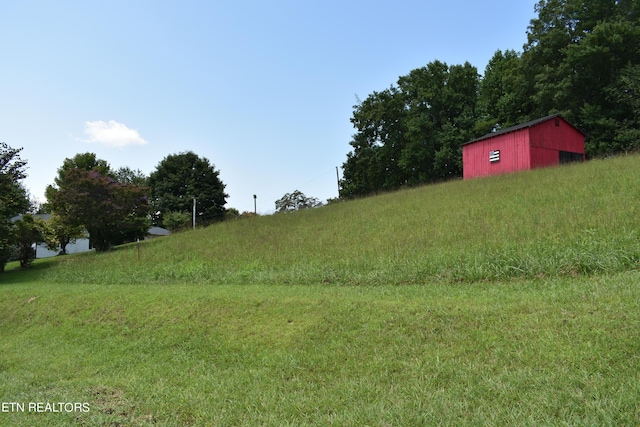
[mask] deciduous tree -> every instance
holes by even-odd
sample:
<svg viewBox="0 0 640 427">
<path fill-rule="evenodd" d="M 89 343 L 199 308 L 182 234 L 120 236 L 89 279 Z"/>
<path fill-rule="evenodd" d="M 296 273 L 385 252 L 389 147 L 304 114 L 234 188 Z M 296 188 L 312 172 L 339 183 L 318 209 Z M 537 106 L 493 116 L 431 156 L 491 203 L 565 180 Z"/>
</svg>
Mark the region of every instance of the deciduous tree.
<svg viewBox="0 0 640 427">
<path fill-rule="evenodd" d="M 41 220 L 35 218 L 29 214 L 24 214 L 20 220 L 15 221 L 15 231 L 14 231 L 17 250 L 17 254 L 20 265 L 23 268 L 29 267 L 36 255 L 34 246 L 43 241 L 43 236 L 42 232 L 43 228 L 43 224 Z"/>
<path fill-rule="evenodd" d="M 148 178 L 140 169 L 134 170 L 126 166 L 124 166 L 116 170 L 112 175 L 118 182 L 136 185 L 142 188 L 148 188 Z"/>
<path fill-rule="evenodd" d="M 629 123 L 633 120 L 634 112 L 614 94 L 625 69 L 640 64 L 640 50 L 636 49 L 640 42 L 640 5 L 637 1 L 589 0 L 540 0 L 536 6 L 537 17 L 532 20 L 528 30 L 528 41 L 524 48 L 521 71 L 526 95 L 524 108 L 532 119 L 558 111 L 587 134 L 586 145 L 587 154 L 591 156 L 609 154 L 628 150 L 634 139 L 628 140 Z"/>
<path fill-rule="evenodd" d="M 186 212 L 178 212 L 168 211 L 163 216 L 163 226 L 167 229 L 173 232 L 186 229 L 191 225 L 192 221 L 192 215 Z"/>
<path fill-rule="evenodd" d="M 468 63 L 451 66 L 439 61 L 434 61 L 426 66 L 411 71 L 408 75 L 400 77 L 397 85 L 381 92 L 375 92 L 355 106 L 351 121 L 357 131 L 350 144 L 353 148 L 343 166 L 343 178 L 341 182 L 341 196 L 346 197 L 360 196 L 393 189 L 406 185 L 413 185 L 444 180 L 461 175 L 461 144 L 475 136 L 474 128 L 478 118 L 477 104 L 479 76 L 475 67 Z"/>
<path fill-rule="evenodd" d="M 84 226 L 89 233 L 92 245 L 99 251 L 106 251 L 113 245 L 140 238 L 145 236 L 149 225 L 148 221 L 149 205 L 145 194 L 139 187 L 129 184 L 120 183 L 109 176 L 105 176 L 94 170 L 76 169 L 67 170 L 52 201 L 52 210 L 57 213 L 62 211 L 65 217 L 74 219 L 71 224 Z"/>
<path fill-rule="evenodd" d="M 29 202 L 26 190 L 21 186 L 20 181 L 26 177 L 26 161 L 20 158 L 20 153 L 23 149 L 14 149 L 4 142 L 0 144 L 0 272 L 4 271 L 5 266 L 11 255 L 15 243 L 14 239 L 15 237 L 14 226 L 10 221 L 11 218 L 25 211 L 29 208 Z"/>
<path fill-rule="evenodd" d="M 59 254 L 66 255 L 66 248 L 68 244 L 73 243 L 78 239 L 88 236 L 84 226 L 82 224 L 78 224 L 73 218 L 66 217 L 53 213 L 44 225 L 43 234 L 44 241 L 50 250 L 59 251 Z"/>
<path fill-rule="evenodd" d="M 520 55 L 513 50 L 502 51 L 498 50 L 490 60 L 486 68 L 480 84 L 478 103 L 479 115 L 479 120 L 475 127 L 480 135 L 493 131 L 506 128 L 524 122 L 529 113 L 523 109 L 527 104 L 523 89 L 524 85 L 522 80 Z"/>
<path fill-rule="evenodd" d="M 298 190 L 295 190 L 294 192 L 286 194 L 275 202 L 276 212 L 281 213 L 290 212 L 322 206 L 322 202 L 316 198 L 307 196 Z"/>
<path fill-rule="evenodd" d="M 67 171 L 77 169 L 88 171 L 95 171 L 104 176 L 113 176 L 110 166 L 106 160 L 98 159 L 95 153 L 86 152 L 77 154 L 72 158 L 65 158 L 61 167 L 57 171 L 57 175 L 54 179 L 54 184 L 46 187 L 45 194 L 48 201 L 46 209 L 51 210 L 50 204 L 59 190 L 64 184 L 64 178 Z M 58 214 L 64 218 L 68 216 L 65 208 L 58 203 Z"/>
<path fill-rule="evenodd" d="M 224 219 L 226 199 L 228 195 L 224 193 L 225 186 L 219 177 L 219 173 L 208 160 L 190 151 L 167 156 L 159 163 L 156 169 L 149 177 L 149 185 L 153 210 L 153 220 L 156 225 L 163 226 L 163 215 L 169 212 L 176 212 L 191 213 L 193 209 L 193 199 L 196 198 L 196 215 L 198 223 L 209 223 L 213 221 Z"/>
</svg>

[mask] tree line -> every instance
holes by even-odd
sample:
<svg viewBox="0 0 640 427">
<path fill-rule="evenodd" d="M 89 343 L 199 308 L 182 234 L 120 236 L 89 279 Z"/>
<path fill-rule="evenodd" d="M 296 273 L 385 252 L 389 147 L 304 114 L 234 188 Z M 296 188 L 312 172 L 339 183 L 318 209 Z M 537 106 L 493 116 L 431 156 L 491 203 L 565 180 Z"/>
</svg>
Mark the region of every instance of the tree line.
<svg viewBox="0 0 640 427">
<path fill-rule="evenodd" d="M 148 177 L 125 166 L 115 170 L 104 160 L 98 159 L 94 153 L 84 153 L 65 159 L 53 182 L 46 190 L 46 203 L 37 207 L 29 199 L 28 192 L 20 181 L 26 177 L 26 161 L 20 158 L 20 151 L 3 142 L 0 146 L 0 272 L 9 260 L 17 257 L 23 267 L 28 266 L 33 258 L 33 244 L 43 242 L 52 249 L 65 253 L 68 244 L 80 238 L 88 237 L 95 251 L 106 251 L 116 245 L 144 238 L 152 225 L 176 230 L 187 226 L 192 221 L 193 199 L 197 200 L 195 213 L 198 223 L 204 225 L 224 219 L 228 212 L 225 207 L 227 195 L 217 169 L 205 158 L 201 158 L 191 151 L 167 156 Z M 28 214 L 17 220 L 16 215 L 35 212 L 51 214 L 49 220 L 44 222 Z"/>
<path fill-rule="evenodd" d="M 89 152 L 76 155 L 63 161 L 52 184 L 45 189 L 46 202 L 39 205 L 30 200 L 28 192 L 20 181 L 26 177 L 27 162 L 20 157 L 21 148 L 16 150 L 3 142 L 0 146 L 0 273 L 10 259 L 19 259 L 22 267 L 28 267 L 35 256 L 33 245 L 44 242 L 49 249 L 65 254 L 68 245 L 82 238 L 89 238 L 90 246 L 98 252 L 106 251 L 117 245 L 145 238 L 152 225 L 175 231 L 190 227 L 193 214 L 199 225 L 207 225 L 224 219 L 250 216 L 255 214 L 246 212 L 241 214 L 235 208 L 225 208 L 227 195 L 218 170 L 207 160 L 190 151 L 166 156 L 150 175 L 125 167 L 114 169 L 104 160 Z M 276 212 L 281 213 L 321 206 L 322 202 L 297 190 L 276 201 Z M 32 213 L 49 214 L 46 222 Z"/>
<path fill-rule="evenodd" d="M 472 64 L 452 65 L 436 60 L 399 78 L 396 84 L 382 91 L 375 91 L 354 106 L 351 121 L 356 131 L 350 144 L 352 148 L 343 164 L 341 196 L 346 198 L 366 195 L 410 185 L 436 182 L 462 176 L 461 144 L 485 134 L 558 112 L 586 134 L 585 148 L 588 158 L 638 150 L 640 146 L 640 0 L 541 0 L 535 6 L 536 16 L 526 30 L 527 40 L 522 52 L 497 50 L 481 76 Z"/>
</svg>

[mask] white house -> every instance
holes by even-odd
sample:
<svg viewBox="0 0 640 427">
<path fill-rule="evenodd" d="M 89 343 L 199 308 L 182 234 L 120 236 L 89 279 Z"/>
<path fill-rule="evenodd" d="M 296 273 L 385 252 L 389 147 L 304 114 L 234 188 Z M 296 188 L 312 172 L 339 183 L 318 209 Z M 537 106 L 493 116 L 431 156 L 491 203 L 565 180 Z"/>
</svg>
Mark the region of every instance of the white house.
<svg viewBox="0 0 640 427">
<path fill-rule="evenodd" d="M 76 239 L 74 243 L 67 244 L 65 253 L 70 254 L 86 252 L 93 250 L 93 249 L 90 245 L 90 241 L 88 235 L 80 239 Z M 46 258 L 56 256 L 59 254 L 59 248 L 57 251 L 53 251 L 47 248 L 45 244 L 41 243 L 36 245 L 35 251 L 36 253 L 36 258 Z M 146 239 L 162 236 L 171 235 L 170 231 L 163 228 L 154 226 L 149 229 Z M 33 214 L 34 217 L 46 221 L 52 216 L 49 214 Z M 17 220 L 22 219 L 22 215 L 19 215 L 11 219 L 12 222 Z"/>
</svg>

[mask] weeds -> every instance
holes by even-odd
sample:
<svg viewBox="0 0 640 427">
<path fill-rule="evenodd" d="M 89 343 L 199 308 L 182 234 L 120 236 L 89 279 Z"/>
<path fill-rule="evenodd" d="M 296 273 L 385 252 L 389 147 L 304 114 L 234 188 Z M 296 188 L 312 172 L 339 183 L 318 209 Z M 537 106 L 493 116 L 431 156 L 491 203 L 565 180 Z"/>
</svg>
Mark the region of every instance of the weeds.
<svg viewBox="0 0 640 427">
<path fill-rule="evenodd" d="M 640 196 L 637 184 L 640 179 L 640 156 L 630 156 L 471 181 L 458 181 L 423 187 L 291 214 L 230 221 L 196 231 L 190 231 L 143 244 L 140 261 L 134 247 L 105 254 L 68 257 L 46 271 L 48 280 L 53 282 L 120 284 L 185 282 L 227 284 L 337 283 L 342 284 L 465 282 L 514 278 L 557 277 L 620 272 L 636 268 L 640 253 L 638 211 Z"/>
</svg>

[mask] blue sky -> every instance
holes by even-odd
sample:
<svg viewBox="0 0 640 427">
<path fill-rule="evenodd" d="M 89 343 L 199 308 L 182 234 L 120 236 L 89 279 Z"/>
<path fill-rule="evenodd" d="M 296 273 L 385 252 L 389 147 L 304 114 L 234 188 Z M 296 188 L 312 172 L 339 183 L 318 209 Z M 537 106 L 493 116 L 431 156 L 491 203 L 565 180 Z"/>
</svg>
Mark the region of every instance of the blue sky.
<svg viewBox="0 0 640 427">
<path fill-rule="evenodd" d="M 7 0 L 0 2 L 0 140 L 15 148 L 24 147 L 21 157 L 28 161 L 28 178 L 23 181 L 33 196 L 44 201 L 44 188 L 52 182 L 64 159 L 79 153 L 92 152 L 115 168 L 126 166 L 150 174 L 165 156 L 190 150 L 214 163 L 229 195 L 227 207 L 253 211 L 253 194 L 257 195 L 259 213 L 272 213 L 276 199 L 297 189 L 322 201 L 337 196 L 336 167 L 345 162 L 354 130 L 349 120 L 356 100 L 395 84 L 398 77 L 437 59 L 451 65 L 468 61 L 482 72 L 497 49 L 522 51 L 528 23 L 534 16 L 535 0 L 451 1 L 376 0 L 168 1 L 117 0 L 101 1 L 47 1 Z"/>
</svg>

